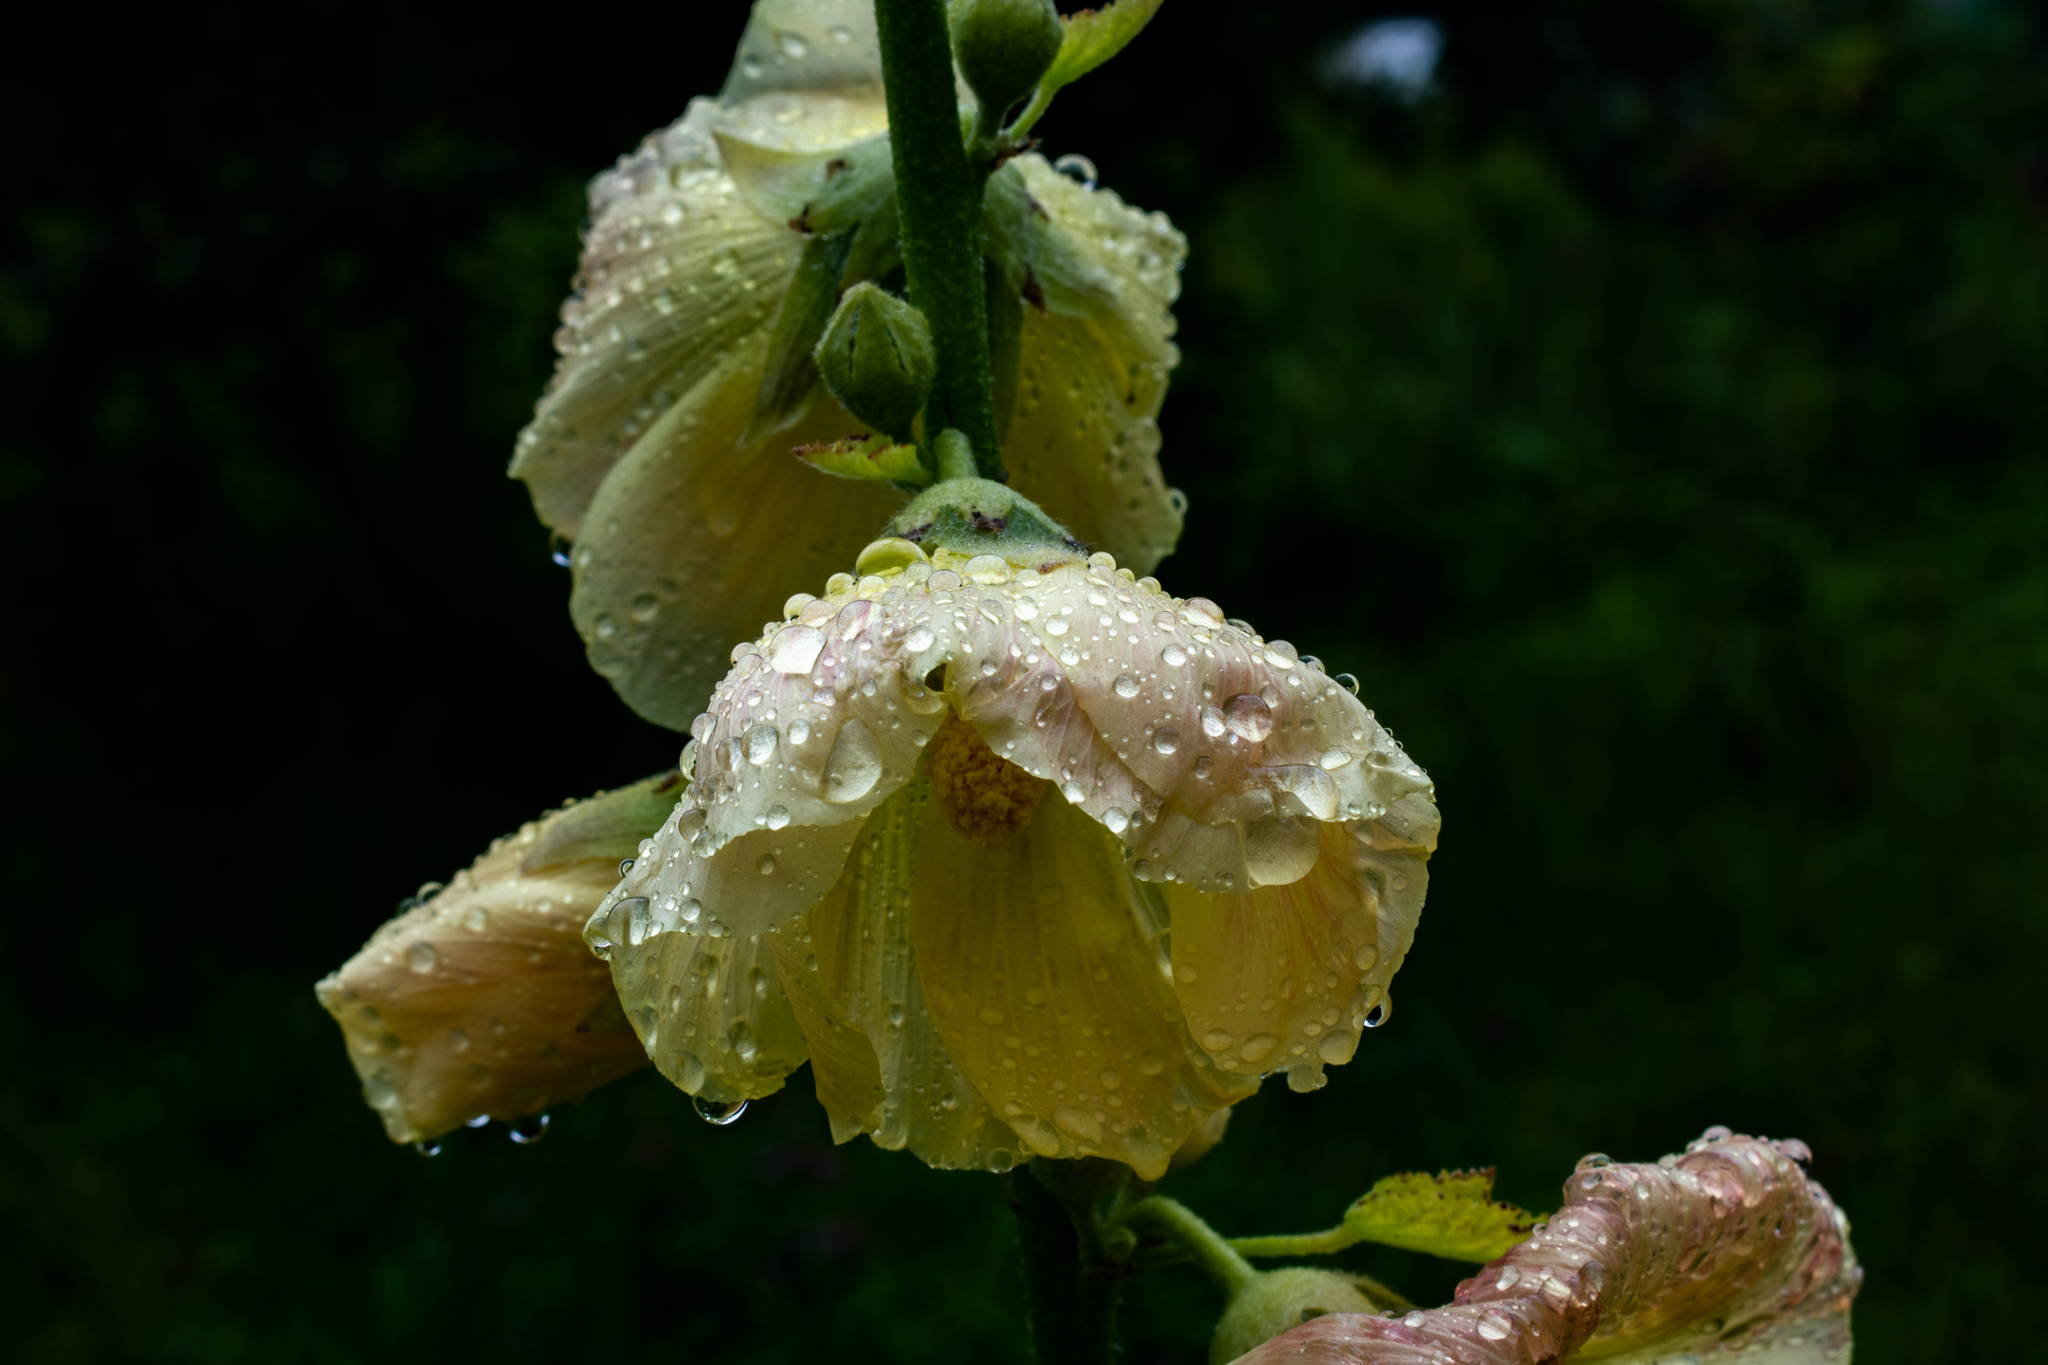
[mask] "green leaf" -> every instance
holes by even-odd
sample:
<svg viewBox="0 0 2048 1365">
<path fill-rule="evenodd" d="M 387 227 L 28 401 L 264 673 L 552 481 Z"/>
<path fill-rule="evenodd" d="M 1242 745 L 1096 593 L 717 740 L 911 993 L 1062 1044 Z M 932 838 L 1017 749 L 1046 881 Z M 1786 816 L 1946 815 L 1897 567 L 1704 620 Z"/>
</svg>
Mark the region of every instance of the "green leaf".
<svg viewBox="0 0 2048 1365">
<path fill-rule="evenodd" d="M 1116 0 L 1099 10 L 1083 10 L 1064 17 L 1065 35 L 1059 51 L 1040 83 L 1055 90 L 1102 65 L 1136 37 L 1159 9 L 1164 0 Z"/>
<path fill-rule="evenodd" d="M 823 472 L 839 477 L 867 481 L 885 481 L 923 486 L 931 481 L 931 473 L 920 466 L 916 446 L 897 444 L 886 436 L 872 436 L 797 447 L 791 453 Z"/>
<path fill-rule="evenodd" d="M 751 422 L 741 441 L 747 445 L 798 420 L 806 412 L 820 377 L 812 354 L 837 304 L 841 280 L 856 234 L 849 229 L 813 237 L 807 242 L 777 316 Z"/>
<path fill-rule="evenodd" d="M 1066 31 L 1058 53 L 1039 83 L 1029 105 L 1011 128 L 1012 136 L 1021 137 L 1045 110 L 1058 90 L 1103 64 L 1126 46 L 1148 24 L 1164 0 L 1116 0 L 1098 10 L 1083 10 L 1062 19 Z"/>
<path fill-rule="evenodd" d="M 1442 1172 L 1434 1177 L 1416 1171 L 1385 1177 L 1346 1210 L 1343 1223 L 1349 1237 L 1454 1259 L 1481 1263 L 1493 1260 L 1527 1238 L 1539 1218 L 1511 1204 L 1491 1200 L 1495 1171 L 1490 1168 L 1478 1171 Z"/>
</svg>

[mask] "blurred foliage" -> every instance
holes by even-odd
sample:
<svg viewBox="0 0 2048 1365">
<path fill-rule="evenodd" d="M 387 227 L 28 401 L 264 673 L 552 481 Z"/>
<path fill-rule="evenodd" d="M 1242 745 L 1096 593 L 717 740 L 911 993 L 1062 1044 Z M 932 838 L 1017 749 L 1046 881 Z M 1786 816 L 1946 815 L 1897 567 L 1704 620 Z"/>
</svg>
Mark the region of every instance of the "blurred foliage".
<svg viewBox="0 0 2048 1365">
<path fill-rule="evenodd" d="M 1391 1170 L 1499 1164 L 1502 1197 L 1544 1208 L 1581 1151 L 1654 1157 L 1713 1123 L 1809 1140 L 1871 1274 L 1857 1311 L 1859 1362 L 2044 1358 L 2027 1283 L 2048 1187 L 2023 1144 L 2048 1126 L 2030 992 L 2048 940 L 2048 58 L 2035 12 L 2021 4 L 1756 0 L 1447 5 L 1437 90 L 1412 107 L 1315 85 L 1318 54 L 1371 13 L 1306 1 L 1162 19 L 1108 70 L 1066 93 L 1038 131 L 1193 237 L 1165 459 L 1193 510 L 1166 577 L 1349 671 L 1441 785 L 1446 841 L 1395 1019 L 1317 1096 L 1268 1088 L 1173 1191 L 1233 1235 L 1310 1229 Z M 637 1358 L 684 1361 L 1021 1359 L 1001 1184 L 827 1138 L 805 1077 L 725 1130 L 647 1074 L 562 1112 L 538 1148 L 462 1132 L 435 1161 L 386 1145 L 308 988 L 409 893 L 542 808 L 669 762 L 676 740 L 634 721 L 583 663 L 544 539 L 501 465 L 550 364 L 548 333 L 573 263 L 581 181 L 722 77 L 743 8 L 661 17 L 622 60 L 600 36 L 318 4 L 288 14 L 221 8 L 145 19 L 83 76 L 40 55 L 101 49 L 84 30 L 15 45 L 0 81 L 0 385 L 9 411 L 0 462 L 15 581 L 0 685 L 15 903 L 3 932 L 0 1214 L 12 1251 L 0 1301 L 22 1359 L 167 1361 Z M 1196 1361 L 1217 1305 L 1190 1270 L 1132 1282 L 1128 1358 Z M 1418 1255 L 1360 1248 L 1343 1260 L 1429 1302 L 1464 1272 Z"/>
</svg>

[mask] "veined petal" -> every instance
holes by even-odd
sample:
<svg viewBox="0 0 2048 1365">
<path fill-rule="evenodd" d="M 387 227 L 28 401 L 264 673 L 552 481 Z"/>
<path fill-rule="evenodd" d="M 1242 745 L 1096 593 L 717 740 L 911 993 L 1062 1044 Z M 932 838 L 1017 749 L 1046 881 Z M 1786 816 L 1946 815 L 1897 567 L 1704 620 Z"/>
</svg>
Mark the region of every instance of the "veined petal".
<svg viewBox="0 0 2048 1365">
<path fill-rule="evenodd" d="M 1173 882 L 1164 888 L 1171 911 L 1174 985 L 1191 1031 L 1222 1068 L 1258 1075 L 1285 1069 L 1292 1089 L 1305 1092 L 1321 1086 L 1323 1065 L 1348 1062 L 1369 1017 L 1378 1022 L 1391 1007 L 1385 992 L 1411 944 L 1426 889 L 1428 847 L 1412 844 L 1377 822 L 1303 823 L 1316 861 L 1305 877 L 1235 895 L 1207 894 Z M 1433 843 L 1434 808 L 1423 823 Z"/>
<path fill-rule="evenodd" d="M 1032 820 L 997 844 L 976 847 L 946 819 L 926 820 L 915 870 L 913 929 L 918 967 L 941 1034 L 957 1063 L 997 1113 L 1038 1157 L 1100 1155 L 1123 1161 L 1147 1180 L 1161 1177 L 1172 1154 L 1209 1112 L 1249 1093 L 1252 1083 L 1219 1072 L 1187 1035 L 1158 943 L 1165 924 L 1144 888 L 1126 874 L 1115 841 L 1049 788 Z"/>
<path fill-rule="evenodd" d="M 1007 1170 L 1020 1159 L 1020 1140 L 991 1110 L 953 1061 L 932 1017 L 916 967 L 911 931 L 912 877 L 931 802 L 929 783 L 916 779 L 871 814 L 840 881 L 814 909 L 771 935 L 796 1012 L 808 1037 L 819 1098 L 831 1119 L 835 1142 L 869 1131 L 884 1149 L 907 1149 L 936 1169 Z"/>
<path fill-rule="evenodd" d="M 1398 1318 L 1332 1313 L 1286 1332 L 1238 1359 L 1245 1365 L 1418 1365 L 1451 1356 L 1470 1365 L 1539 1365 L 1543 1362 L 1594 1361 L 1642 1365 L 1733 1356 L 1774 1365 L 1815 1365 L 1848 1359 L 1850 1308 L 1863 1276 L 1848 1242 L 1848 1220 L 1792 1158 L 1805 1155 L 1803 1144 L 1731 1136 L 1723 1127 L 1690 1145 L 1685 1155 L 1652 1164 L 1608 1164 L 1606 1158 L 1587 1158 L 1564 1188 L 1564 1204 L 1545 1227 L 1460 1286 L 1451 1306 Z"/>
<path fill-rule="evenodd" d="M 316 987 L 316 996 L 341 1025 L 366 1096 L 395 1142 L 425 1141 L 479 1115 L 505 1119 L 543 1110 L 633 1071 L 645 1062 L 612 992 L 610 975 L 581 942 L 582 923 L 616 877 L 616 866 L 672 805 L 682 780 L 673 772 L 557 810 L 502 840 L 439 892 L 380 928 L 360 952 Z"/>
<path fill-rule="evenodd" d="M 1034 154 L 1016 158 L 991 184 L 990 247 L 1034 305 L 1025 309 L 1018 395 L 1004 454 L 1016 488 L 1054 508 L 1078 535 L 1144 574 L 1171 552 L 1183 526 L 1182 501 L 1166 487 L 1158 459 L 1161 442 L 1157 421 L 1169 374 L 1180 357 L 1170 338 L 1187 240 L 1160 213 L 1143 214 L 1106 189 L 1084 189 Z M 1010 209 L 1004 190 L 1015 182 L 1026 202 Z"/>
<path fill-rule="evenodd" d="M 780 979 L 779 967 L 771 947 L 762 936 L 714 937 L 671 931 L 649 933 L 641 942 L 614 942 L 610 949 L 611 975 L 620 1001 L 647 1054 L 666 1078 L 685 1092 L 708 1101 L 725 1102 L 762 1097 L 781 1089 L 786 1077 L 808 1058 L 806 1043 Z"/>
<path fill-rule="evenodd" d="M 828 93 L 863 102 L 881 103 L 882 94 L 881 68 L 872 5 L 841 0 L 756 0 L 721 98 L 739 103 L 779 92 Z"/>
<path fill-rule="evenodd" d="M 727 641 L 749 636 L 778 615 L 791 584 L 816 580 L 857 553 L 866 527 L 884 521 L 903 496 L 886 485 L 850 484 L 824 476 L 789 454 L 794 446 L 843 437 L 860 425 L 826 395 L 796 424 L 745 447 L 740 442 L 752 416 L 768 342 L 765 330 L 737 349 L 653 422 L 600 487 L 572 556 L 576 577 L 570 610 L 594 665 L 640 715 L 674 729 L 684 729 L 707 701 Z"/>
</svg>

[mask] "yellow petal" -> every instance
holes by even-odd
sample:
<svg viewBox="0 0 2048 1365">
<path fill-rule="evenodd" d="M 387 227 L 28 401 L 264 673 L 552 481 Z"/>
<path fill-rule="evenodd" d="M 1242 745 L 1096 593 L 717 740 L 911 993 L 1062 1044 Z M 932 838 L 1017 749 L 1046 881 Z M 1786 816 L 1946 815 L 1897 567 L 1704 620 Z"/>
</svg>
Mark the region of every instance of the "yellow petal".
<svg viewBox="0 0 2048 1365">
<path fill-rule="evenodd" d="M 1025 309 L 1018 396 L 1004 452 L 1014 487 L 1055 511 L 1074 533 L 1142 575 L 1174 549 L 1182 527 L 1182 501 L 1165 486 L 1158 459 L 1161 440 L 1157 419 L 1177 351 L 1170 339 L 1186 241 L 1160 214 L 1141 214 L 1106 189 L 1087 190 L 1052 169 L 1041 157 L 1029 154 L 1015 162 L 1050 231 L 1074 245 L 1104 281 L 1107 293 L 1087 306 L 1088 316 L 1062 312 L 1059 299 Z"/>
<path fill-rule="evenodd" d="M 718 173 L 709 128 L 690 128 L 705 119 L 694 113 L 592 184 L 592 220 L 581 266 L 556 339 L 561 361 L 532 421 L 518 438 L 510 474 L 526 482 L 541 521 L 568 538 L 580 536 L 589 504 L 607 474 L 652 422 L 722 362 L 732 349 L 768 327 L 789 282 L 804 243 L 782 223 L 766 221 L 742 200 L 730 179 Z M 656 164 L 655 143 L 696 147 L 701 166 L 686 159 L 672 167 Z"/>
<path fill-rule="evenodd" d="M 919 971 L 946 1046 L 982 1095 L 1036 1156 L 1099 1155 L 1126 1162 L 1145 1180 L 1163 1176 L 1170 1156 L 1210 1111 L 1249 1093 L 1252 1084 L 1218 1072 L 1187 1035 L 1157 940 L 1163 925 L 1150 893 L 1124 871 L 1115 839 L 1049 787 L 1030 823 L 997 844 L 976 847 L 946 819 L 927 819 L 917 855 L 913 925 Z"/>
<path fill-rule="evenodd" d="M 782 985 L 778 965 L 765 936 L 719 937 L 667 931 L 647 938 L 641 944 L 614 944 L 610 951 L 612 978 L 628 1020 L 660 1072 L 683 1091 L 708 1101 L 729 1102 L 773 1094 L 808 1056 L 805 1041 Z"/>
<path fill-rule="evenodd" d="M 1378 1024 L 1391 1008 L 1386 992 L 1413 939 L 1427 883 L 1427 858 L 1434 845 L 1437 812 L 1419 793 L 1405 798 L 1380 821 L 1322 824 L 1315 865 L 1299 880 L 1235 895 L 1206 894 L 1175 883 L 1164 889 L 1172 917 L 1172 958 L 1175 987 L 1192 1033 L 1221 1066 L 1250 1076 L 1286 1069 L 1293 1090 L 1317 1089 L 1324 1065 L 1349 1061 L 1369 1016 Z"/>
<path fill-rule="evenodd" d="M 316 987 L 317 997 L 341 1025 L 366 1096 L 397 1143 L 429 1139 L 481 1114 L 503 1119 L 542 1111 L 637 1069 L 647 1060 L 621 1014 L 605 965 L 592 958 L 580 935 L 584 920 L 616 881 L 616 866 L 673 805 L 681 778 L 671 773 L 561 809 L 498 842 L 444 890 L 380 928 L 361 952 Z"/>
<path fill-rule="evenodd" d="M 814 1078 L 838 1142 L 868 1131 L 884 1149 L 908 1149 L 929 1165 L 943 1169 L 1008 1170 L 1024 1154 L 1017 1136 L 997 1118 L 952 1060 L 927 1004 L 915 963 L 910 925 L 913 870 L 932 801 L 928 784 L 921 778 L 902 788 L 870 816 L 837 887 L 805 917 L 772 935 L 792 1000 L 811 1044 Z"/>
<path fill-rule="evenodd" d="M 755 637 L 797 585 L 819 582 L 851 560 L 904 497 L 889 486 L 852 484 L 818 473 L 790 454 L 795 446 L 838 439 L 863 430 L 829 395 L 795 426 L 746 447 L 739 444 L 753 411 L 768 340 L 765 332 L 753 338 L 660 417 L 603 482 L 573 554 L 576 577 L 570 611 L 595 667 L 640 715 L 679 730 L 703 710 L 712 686 L 727 669 L 732 642 Z"/>
</svg>

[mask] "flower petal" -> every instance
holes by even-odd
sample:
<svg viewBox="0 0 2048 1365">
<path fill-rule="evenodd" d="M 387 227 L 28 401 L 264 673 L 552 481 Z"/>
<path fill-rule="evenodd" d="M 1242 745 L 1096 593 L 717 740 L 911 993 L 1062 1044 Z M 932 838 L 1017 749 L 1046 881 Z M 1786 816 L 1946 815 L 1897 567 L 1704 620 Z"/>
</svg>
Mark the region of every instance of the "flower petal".
<svg viewBox="0 0 2048 1365">
<path fill-rule="evenodd" d="M 1263 886 L 1239 895 L 1207 894 L 1176 883 L 1165 888 L 1172 915 L 1173 981 L 1191 1030 L 1221 1066 L 1261 1074 L 1285 1068 L 1291 1088 L 1303 1092 L 1321 1086 L 1323 1065 L 1349 1061 L 1372 1009 L 1387 1010 L 1386 989 L 1412 942 L 1426 889 L 1428 846 L 1410 844 L 1378 823 L 1303 824 L 1316 861 L 1307 875 L 1288 884 Z M 1423 821 L 1433 846 L 1434 820 Z"/>
<path fill-rule="evenodd" d="M 593 665 L 640 715 L 675 729 L 683 729 L 705 704 L 729 641 L 754 635 L 764 620 L 776 618 L 792 584 L 816 580 L 857 553 L 868 527 L 882 523 L 903 497 L 885 485 L 851 484 L 822 475 L 789 454 L 794 446 L 844 437 L 861 426 L 826 395 L 793 427 L 742 447 L 766 359 L 766 332 L 739 348 L 658 418 L 605 480 L 596 496 L 572 559 L 577 574 L 570 609 Z"/>
<path fill-rule="evenodd" d="M 581 938 L 582 922 L 616 879 L 616 866 L 672 805 L 682 781 L 673 772 L 555 811 L 495 844 L 447 887 L 382 927 L 350 961 L 315 987 L 319 1000 L 341 1024 L 368 1102 L 378 1111 L 393 1142 L 424 1141 L 481 1114 L 503 1119 L 538 1112 L 636 1070 L 645 1060 L 622 1015 L 603 964 L 592 959 Z"/>
<path fill-rule="evenodd" d="M 639 943 L 614 943 L 610 950 L 611 974 L 619 999 L 647 1054 L 665 1077 L 687 1093 L 709 1101 L 728 1102 L 761 1097 L 781 1089 L 786 1077 L 808 1058 L 805 1040 L 782 984 L 775 954 L 763 937 L 713 937 L 673 931 L 652 933 Z"/>
<path fill-rule="evenodd" d="M 1173 1153 L 1210 1112 L 1249 1093 L 1253 1085 L 1218 1071 L 1187 1035 L 1157 941 L 1164 927 L 1155 902 L 1123 869 L 1116 842 L 1049 788 L 1031 822 L 994 845 L 977 847 L 943 818 L 925 821 L 913 890 L 913 928 L 918 966 L 941 1036 L 980 1094 L 1039 1157 L 1100 1155 L 1128 1163 L 1143 1179 L 1158 1179 Z"/>
<path fill-rule="evenodd" d="M 1768 1142 L 1713 1129 L 1682 1156 L 1654 1164 L 1620 1165 L 1589 1157 L 1565 1187 L 1565 1205 L 1534 1235 L 1459 1287 L 1452 1306 L 1397 1318 L 1338 1313 L 1316 1318 L 1238 1358 L 1242 1365 L 1407 1365 L 1451 1356 L 1470 1365 L 1528 1365 L 1567 1360 L 1639 1365 L 1733 1355 L 1775 1365 L 1814 1365 L 1848 1358 L 1850 1308 L 1863 1276 L 1847 1240 L 1848 1221 L 1788 1153 L 1804 1155 L 1804 1144 Z"/>
<path fill-rule="evenodd" d="M 793 1003 L 809 1040 L 819 1097 L 831 1118 L 835 1141 L 845 1141 L 865 1130 L 885 1149 L 908 1149 L 936 1169 L 1007 1170 L 1021 1158 L 1017 1135 L 998 1119 L 955 1064 L 936 1028 L 916 967 L 911 932 L 912 875 L 930 807 L 929 784 L 919 780 L 901 789 L 870 816 L 837 887 L 808 914 L 771 935 Z"/>
<path fill-rule="evenodd" d="M 1027 154 L 1012 163 L 1030 202 L 1021 212 L 992 213 L 992 250 L 1004 249 L 1004 219 L 1040 239 L 1015 243 L 1013 268 L 1031 266 L 1037 306 L 1025 309 L 1018 396 L 1005 445 L 1005 459 L 1016 488 L 1056 509 L 1075 533 L 1143 574 L 1173 550 L 1181 532 L 1183 502 L 1166 486 L 1157 460 L 1161 442 L 1157 419 L 1171 370 L 1180 356 L 1170 339 L 1186 240 L 1160 213 L 1142 214 L 1107 189 L 1087 190 L 1052 169 L 1042 157 Z M 1054 258 L 1067 260 L 1078 268 L 1059 271 Z"/>
</svg>

